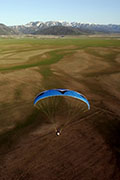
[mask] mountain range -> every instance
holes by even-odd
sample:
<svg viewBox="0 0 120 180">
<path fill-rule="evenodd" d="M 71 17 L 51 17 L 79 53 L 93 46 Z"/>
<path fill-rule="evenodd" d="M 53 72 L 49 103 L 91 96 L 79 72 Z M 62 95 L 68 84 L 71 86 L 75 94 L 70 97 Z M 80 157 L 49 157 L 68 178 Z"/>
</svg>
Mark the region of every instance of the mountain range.
<svg viewBox="0 0 120 180">
<path fill-rule="evenodd" d="M 113 24 L 103 25 L 99 24 L 83 23 L 75 22 L 57 21 L 49 21 L 45 22 L 39 21 L 35 21 L 37 22 L 31 22 L 24 25 L 10 26 L 9 27 L 2 24 L 0 24 L 0 35 L 13 34 L 30 34 L 37 35 L 41 34 L 46 35 L 79 35 L 88 34 L 105 33 L 120 33 L 120 25 Z"/>
</svg>

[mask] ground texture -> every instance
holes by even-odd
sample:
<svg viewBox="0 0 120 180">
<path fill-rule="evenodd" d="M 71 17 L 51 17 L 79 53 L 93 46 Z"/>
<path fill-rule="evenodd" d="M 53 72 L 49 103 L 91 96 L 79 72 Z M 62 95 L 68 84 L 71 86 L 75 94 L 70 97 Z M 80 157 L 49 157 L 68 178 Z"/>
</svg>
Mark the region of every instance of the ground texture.
<svg viewBox="0 0 120 180">
<path fill-rule="evenodd" d="M 120 180 L 120 143 L 119 139 L 120 135 L 120 92 L 120 86 L 119 82 L 120 76 L 120 41 L 112 39 L 63 39 L 41 39 L 14 39 L 0 40 L 0 45 L 1 49 L 0 56 L 0 140 L 0 180 L 7 180 L 56 180 Z M 34 97 L 41 91 L 50 88 L 69 88 L 80 92 L 86 95 L 91 105 L 91 110 L 84 113 L 79 117 L 70 122 L 63 128 L 61 136 L 57 137 L 54 130 L 54 124 L 45 120 L 41 113 L 33 105 Z M 63 115 L 62 123 L 67 120 Z"/>
</svg>

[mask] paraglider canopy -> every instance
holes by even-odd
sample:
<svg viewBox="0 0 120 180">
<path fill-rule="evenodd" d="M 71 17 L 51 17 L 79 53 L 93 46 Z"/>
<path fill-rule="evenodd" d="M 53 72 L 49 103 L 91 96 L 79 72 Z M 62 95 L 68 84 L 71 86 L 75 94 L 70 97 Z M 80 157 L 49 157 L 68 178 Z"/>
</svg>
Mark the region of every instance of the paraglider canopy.
<svg viewBox="0 0 120 180">
<path fill-rule="evenodd" d="M 34 105 L 39 101 L 45 98 L 56 96 L 67 96 L 78 99 L 86 103 L 88 107 L 88 109 L 90 109 L 90 105 L 89 102 L 85 96 L 84 96 L 80 93 L 72 90 L 66 89 L 52 89 L 44 91 L 37 95 L 35 99 L 34 100 Z"/>
</svg>

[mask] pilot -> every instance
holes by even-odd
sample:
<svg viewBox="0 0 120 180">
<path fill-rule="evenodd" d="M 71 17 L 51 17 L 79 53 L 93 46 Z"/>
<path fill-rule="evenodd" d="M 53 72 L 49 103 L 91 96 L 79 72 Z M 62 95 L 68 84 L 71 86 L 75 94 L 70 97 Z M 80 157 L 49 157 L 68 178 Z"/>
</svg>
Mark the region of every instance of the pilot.
<svg viewBox="0 0 120 180">
<path fill-rule="evenodd" d="M 58 136 L 62 133 L 61 132 L 58 128 L 56 131 L 56 135 Z"/>
</svg>

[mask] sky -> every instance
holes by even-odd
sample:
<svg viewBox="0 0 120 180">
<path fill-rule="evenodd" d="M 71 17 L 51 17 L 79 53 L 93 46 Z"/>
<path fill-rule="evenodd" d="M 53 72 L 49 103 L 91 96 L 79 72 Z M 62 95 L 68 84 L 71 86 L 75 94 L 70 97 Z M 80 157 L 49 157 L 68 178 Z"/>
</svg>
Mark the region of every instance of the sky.
<svg viewBox="0 0 120 180">
<path fill-rule="evenodd" d="M 88 23 L 107 24 L 120 24 L 120 0 L 0 0 L 0 23 L 2 23 L 8 25 L 20 25 L 28 23 L 32 21 L 58 21 L 58 20 L 71 22 L 75 21 L 76 22 Z"/>
</svg>

